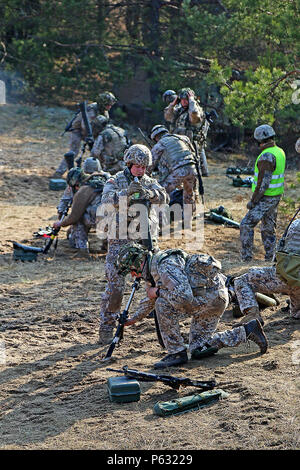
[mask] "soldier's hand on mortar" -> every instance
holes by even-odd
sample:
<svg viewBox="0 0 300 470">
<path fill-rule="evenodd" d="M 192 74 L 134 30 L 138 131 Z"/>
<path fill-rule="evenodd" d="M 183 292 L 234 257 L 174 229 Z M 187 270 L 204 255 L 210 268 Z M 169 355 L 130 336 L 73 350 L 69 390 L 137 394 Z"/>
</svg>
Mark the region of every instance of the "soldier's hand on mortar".
<svg viewBox="0 0 300 470">
<path fill-rule="evenodd" d="M 135 193 L 140 193 L 141 189 L 142 191 L 142 185 L 138 182 L 136 182 L 132 181 L 127 190 L 127 192 L 128 196 L 129 196 Z"/>
<path fill-rule="evenodd" d="M 150 300 L 153 300 L 157 298 L 157 292 L 158 288 L 156 287 L 147 286 L 146 289 L 147 295 Z"/>
<path fill-rule="evenodd" d="M 53 228 L 56 229 L 60 227 L 61 225 L 60 221 L 55 221 L 53 224 Z"/>
</svg>

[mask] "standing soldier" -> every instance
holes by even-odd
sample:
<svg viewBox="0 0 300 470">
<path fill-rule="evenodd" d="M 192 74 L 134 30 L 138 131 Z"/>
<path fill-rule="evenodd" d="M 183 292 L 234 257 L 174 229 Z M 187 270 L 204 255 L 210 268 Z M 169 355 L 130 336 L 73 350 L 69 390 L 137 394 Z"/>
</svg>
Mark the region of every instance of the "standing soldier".
<svg viewBox="0 0 300 470">
<path fill-rule="evenodd" d="M 124 158 L 126 168 L 115 175 L 108 179 L 103 191 L 101 207 L 105 211 L 105 206 L 116 209 L 117 218 L 111 223 L 115 225 L 115 234 L 111 234 L 109 228 L 108 233 L 108 252 L 106 258 L 106 271 L 107 283 L 105 291 L 102 296 L 100 311 L 99 344 L 109 344 L 113 337 L 113 330 L 115 326 L 116 319 L 119 313 L 122 301 L 125 286 L 124 277 L 119 274 L 115 264 L 120 248 L 130 240 L 138 240 L 147 247 L 149 239 L 147 230 L 144 239 L 142 239 L 143 233 L 137 233 L 136 230 L 130 230 L 129 224 L 135 219 L 130 215 L 130 211 L 126 211 L 126 220 L 122 219 L 120 207 L 125 198 L 128 207 L 133 203 L 144 204 L 147 209 L 147 228 L 150 224 L 149 230 L 157 225 L 157 214 L 152 206 L 153 204 L 158 205 L 168 203 L 168 197 L 165 189 L 160 186 L 155 179 L 151 178 L 146 174 L 146 170 L 152 163 L 151 151 L 145 145 L 135 144 L 125 151 Z M 127 229 L 125 238 L 121 238 L 120 231 L 124 229 L 124 224 Z M 153 241 L 156 245 L 156 235 L 153 233 Z"/>
<path fill-rule="evenodd" d="M 195 165 L 194 149 L 188 137 L 183 135 L 172 134 L 162 125 L 155 125 L 151 131 L 151 139 L 156 143 L 151 150 L 153 160 L 151 170 L 158 168 L 159 174 L 159 182 L 166 190 L 169 195 L 176 188 L 183 185 L 183 203 L 192 205 L 191 217 L 196 211 L 196 204 L 199 200 L 197 192 L 197 171 Z M 190 220 L 187 228 L 191 228 L 192 219 Z"/>
<path fill-rule="evenodd" d="M 165 106 L 169 106 L 170 103 L 174 101 L 177 97 L 177 95 L 175 91 L 173 90 L 167 90 L 163 93 L 162 97 L 163 101 L 165 104 Z M 168 122 L 165 118 L 165 124 L 167 128 L 168 128 L 170 132 L 173 132 L 173 128 L 172 123 Z"/>
<path fill-rule="evenodd" d="M 165 120 L 172 124 L 172 131 L 176 134 L 184 135 L 188 136 L 191 141 L 195 145 L 198 156 L 200 160 L 200 164 L 202 176 L 208 176 L 208 171 L 205 150 L 205 145 L 209 124 L 202 108 L 196 99 L 194 91 L 189 88 L 182 88 L 179 92 L 175 99 L 165 108 L 164 113 Z"/>
<path fill-rule="evenodd" d="M 128 146 L 127 136 L 125 130 L 110 123 L 107 117 L 103 115 L 98 115 L 93 122 L 92 127 L 95 140 L 91 152 L 91 156 L 98 158 L 104 171 L 109 171 L 112 175 L 125 168 L 123 158 L 124 152 Z"/>
<path fill-rule="evenodd" d="M 89 120 L 92 124 L 95 119 L 100 113 L 109 119 L 109 112 L 111 108 L 117 101 L 114 95 L 110 92 L 107 91 L 99 94 L 97 102 L 93 102 L 87 106 L 87 115 Z M 70 142 L 69 140 L 70 150 L 68 151 L 73 151 L 75 158 L 77 156 L 80 148 L 81 141 L 87 137 L 87 132 L 81 112 L 78 112 L 73 121 L 71 129 L 69 130 L 70 134 Z M 59 166 L 52 177 L 53 178 L 61 178 L 67 169 L 66 160 L 63 158 Z"/>
<path fill-rule="evenodd" d="M 250 261 L 252 258 L 254 231 L 255 226 L 261 221 L 261 235 L 265 251 L 265 261 L 272 261 L 276 244 L 276 230 L 277 208 L 284 190 L 285 154 L 283 150 L 274 143 L 275 131 L 271 126 L 265 124 L 255 128 L 254 137 L 257 141 L 261 152 L 256 160 L 254 172 L 254 181 L 252 185 L 253 196 L 247 205 L 248 212 L 241 222 L 240 226 L 241 256 L 242 261 Z"/>
<path fill-rule="evenodd" d="M 260 318 L 259 307 L 255 295 L 256 291 L 267 295 L 275 293 L 284 294 L 290 296 L 290 314 L 292 318 L 300 320 L 300 219 L 298 218 L 291 223 L 282 238 L 278 246 L 278 250 L 276 253 L 276 265 L 269 267 L 253 267 L 246 273 L 238 277 L 234 281 L 234 287 L 237 299 L 242 313 L 247 316 L 242 320 L 245 322 L 253 318 Z"/>
<path fill-rule="evenodd" d="M 192 317 L 189 336 L 189 348 L 192 358 L 197 359 L 213 354 L 223 347 L 233 347 L 250 340 L 254 341 L 259 347 L 263 355 L 267 351 L 268 343 L 260 323 L 254 320 L 243 326 L 220 332 L 216 332 L 217 326 L 222 315 L 228 304 L 228 293 L 225 283 L 226 278 L 221 272 L 221 265 L 219 261 L 208 255 L 202 254 L 188 254 L 180 249 L 169 249 L 150 254 L 142 247 L 136 243 L 131 245 L 125 245 L 120 249 L 117 261 L 118 269 L 125 275 L 130 272 L 136 276 L 142 276 L 147 283 L 147 297 L 141 300 L 136 312 L 124 325 L 128 326 L 145 317 L 155 308 L 162 339 L 168 353 L 162 360 L 154 364 L 154 368 L 161 369 L 186 363 L 188 359 L 187 349 L 183 338 L 180 332 L 179 317 L 184 314 Z"/>
</svg>

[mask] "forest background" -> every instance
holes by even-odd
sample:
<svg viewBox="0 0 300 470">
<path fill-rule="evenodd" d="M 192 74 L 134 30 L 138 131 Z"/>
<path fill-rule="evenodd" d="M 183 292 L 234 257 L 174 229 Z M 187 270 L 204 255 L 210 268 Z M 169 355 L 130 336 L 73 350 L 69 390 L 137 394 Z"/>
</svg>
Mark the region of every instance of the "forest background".
<svg viewBox="0 0 300 470">
<path fill-rule="evenodd" d="M 98 93 L 107 89 L 115 92 L 120 101 L 114 110 L 114 118 L 123 122 L 130 121 L 150 127 L 160 119 L 163 107 L 162 94 L 166 89 L 177 89 L 188 86 L 195 90 L 206 111 L 217 110 L 219 117 L 214 129 L 223 135 L 232 130 L 238 130 L 238 142 L 241 146 L 257 125 L 267 122 L 275 127 L 280 143 L 295 154 L 294 143 L 300 132 L 300 73 L 298 64 L 300 41 L 300 0 L 294 0 L 129 0 L 125 1 L 85 0 L 0 0 L 0 78 L 6 83 L 7 97 L 11 102 L 66 106 L 75 109 L 76 103 L 84 99 L 91 101 L 96 100 Z"/>
</svg>

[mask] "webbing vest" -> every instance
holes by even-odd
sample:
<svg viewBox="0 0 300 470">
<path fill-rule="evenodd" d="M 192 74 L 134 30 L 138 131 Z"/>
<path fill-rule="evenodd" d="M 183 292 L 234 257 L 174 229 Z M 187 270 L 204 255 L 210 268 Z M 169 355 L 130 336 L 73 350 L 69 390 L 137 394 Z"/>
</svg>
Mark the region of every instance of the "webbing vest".
<svg viewBox="0 0 300 470">
<path fill-rule="evenodd" d="M 257 184 L 258 176 L 258 162 L 261 156 L 266 153 L 270 153 L 274 155 L 276 159 L 276 167 L 272 175 L 272 178 L 269 185 L 267 189 L 264 193 L 264 195 L 271 196 L 276 196 L 282 194 L 284 191 L 284 178 L 285 164 L 286 160 L 285 153 L 281 148 L 277 146 L 273 146 L 265 149 L 261 152 L 256 161 L 254 171 L 254 181 L 252 185 L 252 191 L 254 192 L 256 188 Z"/>
<path fill-rule="evenodd" d="M 167 166 L 170 171 L 172 171 L 180 167 L 190 164 L 194 163 L 192 155 L 187 143 L 175 135 L 171 135 L 167 134 L 159 141 L 164 145 L 165 151 L 160 163 L 164 166 Z"/>
</svg>

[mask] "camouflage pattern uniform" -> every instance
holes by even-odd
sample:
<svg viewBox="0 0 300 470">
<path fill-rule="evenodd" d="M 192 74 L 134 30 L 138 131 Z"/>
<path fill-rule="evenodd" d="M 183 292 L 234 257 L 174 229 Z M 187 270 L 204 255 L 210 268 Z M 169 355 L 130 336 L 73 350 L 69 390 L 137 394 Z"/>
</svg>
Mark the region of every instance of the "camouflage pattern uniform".
<svg viewBox="0 0 300 470">
<path fill-rule="evenodd" d="M 124 169 L 124 165 L 123 158 L 124 152 L 127 147 L 126 131 L 123 129 L 112 124 L 106 124 L 105 129 L 100 132 L 95 140 L 91 153 L 92 156 L 98 158 L 100 162 L 102 167 L 105 171 L 109 171 L 112 175 Z"/>
<path fill-rule="evenodd" d="M 87 135 L 83 119 L 81 112 L 78 114 L 73 122 L 69 140 L 70 151 L 72 151 L 75 153 L 74 158 L 77 156 L 79 151 L 81 142 Z M 90 122 L 94 120 L 99 113 L 98 110 L 98 106 L 96 102 L 87 105 L 87 115 Z M 65 158 L 63 158 L 55 173 L 56 173 L 57 177 L 63 175 L 67 169 L 67 164 Z M 108 118 L 108 112 L 106 111 Z"/>
<path fill-rule="evenodd" d="M 201 172 L 204 177 L 208 175 L 207 163 L 205 149 L 206 139 L 209 127 L 209 123 L 206 119 L 205 114 L 202 108 L 194 97 L 190 95 L 189 100 L 189 104 L 188 108 L 183 108 L 181 104 L 176 104 L 175 107 L 172 103 L 164 109 L 164 119 L 172 124 L 172 133 L 181 135 L 185 135 L 193 142 L 197 145 L 200 162 Z"/>
<path fill-rule="evenodd" d="M 157 143 L 153 147 L 151 151 L 153 160 L 152 169 L 158 168 L 159 174 L 159 182 L 166 190 L 169 195 L 175 188 L 183 185 L 183 200 L 184 204 L 191 204 L 193 208 L 193 213 L 195 213 L 198 198 L 197 181 L 198 183 L 197 171 L 194 162 L 193 148 L 188 137 L 174 134 L 164 133 Z"/>
<path fill-rule="evenodd" d="M 192 317 L 189 336 L 189 348 L 191 352 L 197 348 L 208 347 L 215 347 L 219 348 L 235 346 L 247 340 L 244 326 L 216 333 L 216 329 L 222 315 L 228 304 L 228 292 L 225 286 L 225 276 L 220 272 L 221 266 L 217 260 L 207 255 L 189 255 L 181 250 L 171 250 L 158 251 L 150 261 L 148 270 L 143 277 L 147 281 L 159 288 L 159 295 L 156 300 L 152 300 L 147 297 L 141 300 L 137 310 L 130 318 L 136 320 L 144 318 L 155 308 L 163 341 L 169 354 L 175 354 L 186 349 L 183 338 L 180 333 L 179 320 L 184 314 Z"/>
<path fill-rule="evenodd" d="M 241 222 L 240 225 L 241 258 L 246 261 L 252 258 L 254 234 L 254 229 L 257 224 L 261 222 L 260 228 L 262 241 L 264 246 L 266 260 L 272 260 L 276 245 L 276 231 L 277 209 L 282 195 L 274 196 L 264 196 L 264 193 L 269 186 L 272 176 L 272 171 L 265 171 L 257 197 L 258 202 L 248 212 Z M 275 169 L 276 164 L 276 160 L 274 155 L 270 153 L 265 153 L 260 157 L 260 161 L 272 163 Z"/>
<path fill-rule="evenodd" d="M 147 246 L 148 240 L 136 238 L 136 231 L 131 233 L 129 229 L 127 239 L 111 238 L 108 239 L 108 252 L 106 258 L 106 270 L 107 284 L 101 300 L 100 313 L 100 335 L 107 336 L 111 334 L 120 311 L 124 290 L 124 277 L 119 274 L 115 264 L 120 248 L 130 240 L 136 240 Z M 119 198 L 122 196 L 127 196 L 127 190 L 134 179 L 128 167 L 124 170 L 119 172 L 108 180 L 104 187 L 102 199 L 102 208 L 105 204 L 109 204 L 118 210 L 119 206 Z M 145 190 L 152 193 L 149 206 L 149 224 L 153 243 L 157 246 L 156 242 L 158 222 L 156 212 L 151 208 L 152 204 L 164 204 L 168 203 L 168 197 L 164 188 L 159 185 L 155 179 L 151 178 L 145 174 L 139 181 Z M 120 223 L 117 212 L 116 225 L 116 233 L 119 234 Z M 128 215 L 127 224 L 131 222 L 133 218 Z"/>
<path fill-rule="evenodd" d="M 282 278 L 276 272 L 276 266 L 262 268 L 258 267 L 253 267 L 246 273 L 236 278 L 234 282 L 235 291 L 242 313 L 247 314 L 256 314 L 259 310 L 255 295 L 255 291 L 265 294 L 274 294 L 279 293 L 289 295 L 290 299 L 290 312 L 292 317 L 300 320 L 300 287 L 291 286 Z M 300 219 L 296 219 L 290 226 L 287 235 L 284 247 L 285 252 L 300 255 Z"/>
<path fill-rule="evenodd" d="M 103 188 L 107 177 L 100 173 L 94 173 L 88 177 L 85 182 L 75 194 L 73 198 L 72 210 L 70 214 L 62 221 L 61 225 L 62 227 L 71 226 L 68 232 L 68 239 L 71 247 L 82 250 L 87 250 L 88 234 L 91 228 L 96 227 L 96 215 L 97 209 L 101 202 Z"/>
</svg>

